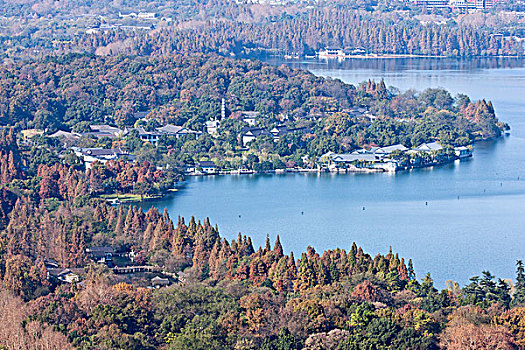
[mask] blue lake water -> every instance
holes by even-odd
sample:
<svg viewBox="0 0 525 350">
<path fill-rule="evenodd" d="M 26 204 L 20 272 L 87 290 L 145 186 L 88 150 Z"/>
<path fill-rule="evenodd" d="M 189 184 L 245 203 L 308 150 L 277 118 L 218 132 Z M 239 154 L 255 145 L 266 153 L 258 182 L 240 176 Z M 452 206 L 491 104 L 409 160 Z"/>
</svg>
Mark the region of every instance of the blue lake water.
<svg viewBox="0 0 525 350">
<path fill-rule="evenodd" d="M 444 166 L 390 174 L 316 174 L 221 176 L 190 178 L 180 191 L 168 198 L 142 205 L 146 209 L 152 205 L 162 210 L 167 207 L 171 216 L 208 218 L 218 225 L 221 235 L 231 239 L 240 232 L 251 236 L 255 245 L 263 244 L 268 233 L 273 241 L 278 233 L 286 251 L 293 250 L 296 256 L 310 245 L 320 252 L 326 249 L 339 247 L 348 249 L 354 241 L 372 255 L 388 252 L 389 246 L 403 257 L 413 259 L 418 278 L 422 278 L 426 272 L 431 272 L 437 286 L 443 288 L 447 279 L 466 284 L 469 278 L 487 269 L 500 278 L 513 278 L 517 259 L 525 258 L 525 62 L 516 60 L 472 60 L 468 61 L 441 59 L 416 60 L 412 59 L 384 59 L 337 62 L 268 60 L 274 64 L 284 64 L 307 69 L 318 75 L 327 76 L 355 84 L 371 78 L 377 80 L 384 78 L 386 84 L 405 90 L 411 88 L 443 87 L 455 93 L 466 93 L 474 99 L 484 98 L 492 100 L 499 118 L 512 126 L 511 134 L 496 140 L 476 144 L 473 158 Z"/>
</svg>

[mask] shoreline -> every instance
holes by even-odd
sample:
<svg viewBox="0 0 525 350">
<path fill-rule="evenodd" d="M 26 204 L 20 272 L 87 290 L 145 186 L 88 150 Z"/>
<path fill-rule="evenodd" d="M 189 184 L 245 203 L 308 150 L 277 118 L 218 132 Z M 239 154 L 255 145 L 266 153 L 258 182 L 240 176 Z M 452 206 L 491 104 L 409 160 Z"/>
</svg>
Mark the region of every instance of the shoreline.
<svg viewBox="0 0 525 350">
<path fill-rule="evenodd" d="M 313 55 L 298 55 L 274 54 L 269 54 L 268 57 L 272 57 L 281 58 L 287 60 L 317 59 L 320 60 L 337 60 L 368 59 L 392 59 L 403 58 L 426 59 L 432 58 L 433 59 L 484 59 L 497 58 L 520 59 L 525 59 L 525 55 L 494 55 L 484 56 L 480 55 L 472 56 L 457 56 L 435 55 L 411 54 L 369 54 L 347 55 L 342 56 L 338 55 L 321 55 L 317 54 Z"/>
<path fill-rule="evenodd" d="M 255 175 L 272 174 L 276 175 L 305 173 L 306 174 L 319 174 L 323 173 L 332 174 L 370 174 L 385 173 L 393 175 L 399 172 L 404 172 L 418 169 L 431 168 L 435 166 L 441 166 L 453 163 L 457 161 L 462 161 L 474 158 L 472 152 L 469 156 L 456 156 L 452 159 L 440 162 L 434 162 L 422 165 L 415 165 L 399 167 L 394 169 L 387 169 L 383 167 L 360 168 L 353 166 L 345 168 L 336 168 L 320 167 L 312 169 L 310 168 L 298 168 L 278 169 L 262 171 L 257 171 L 246 169 L 242 169 L 204 173 L 191 173 L 183 175 L 190 177 L 199 177 L 233 175 Z M 178 184 L 176 187 L 167 189 L 163 192 L 159 194 L 151 196 L 145 196 L 140 200 L 129 199 L 124 202 L 113 203 L 108 197 L 117 197 L 117 195 L 106 195 L 98 197 L 104 199 L 114 205 L 126 204 L 143 203 L 153 200 L 161 199 L 178 191 Z M 505 130 L 500 136 L 478 140 L 474 141 L 474 145 L 477 142 L 495 140 L 511 134 Z M 179 183 L 183 185 L 186 181 L 184 180 Z M 136 197 L 141 195 L 127 195 Z"/>
<path fill-rule="evenodd" d="M 305 56 L 306 59 L 314 57 L 320 59 L 335 59 L 339 60 L 354 59 L 383 59 L 406 58 L 456 58 L 452 56 L 430 55 L 425 55 L 403 54 L 366 54 L 362 55 L 349 55 L 345 56 L 333 55 L 323 55 L 309 56 Z"/>
<path fill-rule="evenodd" d="M 306 168 L 288 169 L 278 169 L 259 172 L 253 171 L 242 172 L 234 171 L 222 171 L 213 173 L 185 174 L 189 177 L 227 176 L 258 175 L 274 175 L 297 174 L 320 174 L 324 173 L 329 174 L 375 174 L 382 173 L 392 175 L 401 172 L 405 172 L 417 169 L 431 168 L 435 166 L 440 166 L 450 164 L 456 161 L 461 161 L 471 159 L 472 156 L 468 157 L 460 158 L 455 158 L 449 161 L 437 163 L 432 163 L 427 165 L 421 166 L 400 167 L 395 171 L 388 171 L 383 168 L 359 168 L 355 167 L 345 168 L 336 168 L 332 170 L 325 168 L 310 169 Z M 161 194 L 154 196 L 146 196 L 141 200 L 132 201 L 132 200 L 119 203 L 116 205 L 125 204 L 147 203 L 149 201 L 162 199 L 179 191 L 178 186 L 175 188 L 168 189 Z M 180 182 L 181 186 L 187 181 L 185 180 Z"/>
<path fill-rule="evenodd" d="M 458 160 L 464 160 L 472 158 L 472 155 L 465 157 L 455 157 L 449 160 L 441 162 L 434 162 L 419 166 L 414 165 L 410 166 L 403 166 L 393 170 L 388 170 L 382 167 L 369 167 L 371 168 L 363 167 L 363 168 L 352 166 L 345 168 L 331 168 L 324 167 L 312 169 L 310 168 L 298 168 L 278 169 L 262 171 L 247 170 L 240 172 L 238 170 L 226 171 L 221 171 L 210 173 L 192 173 L 184 175 L 186 176 L 204 176 L 202 177 L 220 175 L 248 175 L 271 174 L 285 174 L 308 173 L 326 173 L 343 174 L 362 173 L 366 174 L 387 173 L 394 174 L 398 172 L 408 171 L 414 169 L 430 168 L 431 167 L 444 165 L 452 163 Z"/>
</svg>

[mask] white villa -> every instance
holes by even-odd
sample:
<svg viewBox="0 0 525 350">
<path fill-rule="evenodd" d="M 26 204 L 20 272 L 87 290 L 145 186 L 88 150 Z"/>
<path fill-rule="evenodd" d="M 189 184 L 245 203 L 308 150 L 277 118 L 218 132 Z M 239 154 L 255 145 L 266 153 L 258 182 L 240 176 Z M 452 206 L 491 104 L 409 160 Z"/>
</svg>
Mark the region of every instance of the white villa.
<svg viewBox="0 0 525 350">
<path fill-rule="evenodd" d="M 195 139 L 202 134 L 202 132 L 189 129 L 189 128 L 168 124 L 161 127 L 156 128 L 155 131 L 147 131 L 142 128 L 136 128 L 137 131 L 141 140 L 149 142 L 156 146 L 161 136 L 165 135 L 178 138 L 188 135 L 192 135 Z"/>
<path fill-rule="evenodd" d="M 71 149 L 79 158 L 83 159 L 86 169 L 90 169 L 93 163 L 98 161 L 99 162 L 105 164 L 107 161 L 121 158 L 126 157 L 130 160 L 134 160 L 136 157 L 123 150 L 119 148 L 115 149 L 89 148 L 71 147 Z"/>
<path fill-rule="evenodd" d="M 219 120 L 209 120 L 211 121 L 206 121 L 205 125 L 206 127 L 206 132 L 211 135 L 214 136 L 218 135 L 218 130 L 220 122 Z"/>
</svg>

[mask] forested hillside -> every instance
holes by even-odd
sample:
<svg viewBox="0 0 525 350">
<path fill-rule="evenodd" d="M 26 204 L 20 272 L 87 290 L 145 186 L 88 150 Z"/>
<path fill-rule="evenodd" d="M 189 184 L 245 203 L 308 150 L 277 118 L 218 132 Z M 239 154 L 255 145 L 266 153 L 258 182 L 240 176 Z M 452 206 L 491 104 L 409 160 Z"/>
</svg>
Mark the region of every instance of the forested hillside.
<svg viewBox="0 0 525 350">
<path fill-rule="evenodd" d="M 285 66 L 275 67 L 256 61 L 230 59 L 212 55 L 179 55 L 152 59 L 129 56 L 105 57 L 68 55 L 61 58 L 52 58 L 26 63 L 0 67 L 1 85 L 1 123 L 9 125 L 23 122 L 38 128 L 56 129 L 60 127 L 80 129 L 84 122 L 93 123 L 115 122 L 118 126 L 132 125 L 135 121 L 133 113 L 156 109 L 160 117 L 180 125 L 188 122 L 192 127 L 203 128 L 204 121 L 220 116 L 220 98 L 227 98 L 229 111 L 244 110 L 255 110 L 270 114 L 296 111 L 305 114 L 314 113 L 316 109 L 329 108 L 339 109 L 351 106 L 355 88 L 340 81 L 320 78 L 303 70 L 293 70 Z M 321 103 L 314 104 L 317 98 L 330 97 L 335 106 L 325 106 Z"/>
<path fill-rule="evenodd" d="M 467 144 L 477 139 L 498 136 L 504 126 L 499 124 L 491 103 L 484 101 L 473 102 L 465 95 L 452 96 L 443 89 L 432 89 L 422 92 L 408 91 L 403 93 L 386 87 L 384 82 L 365 82 L 357 87 L 333 79 L 317 77 L 308 72 L 283 66 L 277 67 L 251 60 L 236 60 L 215 55 L 181 55 L 159 58 L 145 58 L 129 56 L 107 57 L 69 55 L 61 58 L 50 58 L 0 67 L 0 121 L 5 125 L 18 125 L 23 128 L 46 129 L 49 134 L 59 129 L 80 132 L 88 130 L 91 124 L 110 124 L 122 127 L 134 125 L 139 118 L 136 112 L 149 112 L 148 118 L 161 125 L 170 123 L 204 131 L 205 122 L 220 117 L 221 99 L 225 99 L 227 114 L 233 117 L 238 111 L 255 111 L 260 113 L 260 126 L 271 127 L 285 123 L 313 128 L 315 137 L 300 142 L 305 153 L 318 156 L 344 143 L 354 147 L 374 143 L 384 146 L 396 143 L 404 143 L 409 146 L 437 139 L 447 144 Z M 244 124 L 233 118 L 229 118 L 220 124 L 230 137 L 222 141 L 236 145 L 235 136 Z M 352 107 L 364 107 L 378 118 L 372 120 L 360 120 L 349 112 Z"/>
<path fill-rule="evenodd" d="M 226 0 L 192 1 L 121 2 L 109 1 L 91 2 L 87 1 L 70 1 L 53 4 L 43 1 L 4 1 L 0 3 L 5 10 L 5 17 L 0 20 L 0 39 L 1 57 L 8 60 L 71 53 L 87 53 L 104 55 L 135 54 L 146 56 L 172 55 L 176 53 L 213 53 L 248 56 L 260 54 L 299 55 L 313 55 L 319 50 L 329 47 L 348 49 L 362 48 L 366 54 L 387 55 L 391 54 L 459 57 L 492 56 L 523 56 L 524 23 L 518 12 L 503 11 L 504 7 L 470 14 L 452 13 L 447 9 L 427 9 L 409 2 L 365 1 L 315 1 L 287 1 L 277 5 L 247 3 Z"/>
<path fill-rule="evenodd" d="M 182 30 L 168 28 L 157 31 L 147 36 L 136 35 L 130 36 L 116 33 L 80 39 L 78 46 L 93 50 L 100 54 L 113 54 L 164 55 L 176 52 L 201 52 L 245 54 L 250 51 L 273 50 L 281 54 L 298 55 L 314 55 L 316 51 L 328 47 L 351 48 L 363 48 L 367 53 L 448 56 L 458 57 L 511 55 L 518 56 L 523 55 L 523 48 L 520 42 L 500 36 L 495 36 L 472 26 L 445 26 L 432 24 L 423 25 L 399 18 L 382 18 L 373 14 L 359 13 L 338 8 L 336 9 L 320 9 L 298 16 L 260 23 L 218 22 L 210 21 L 194 29 Z"/>
<path fill-rule="evenodd" d="M 452 282 L 443 292 L 435 289 L 430 274 L 416 279 L 412 262 L 392 252 L 370 256 L 355 244 L 319 253 L 312 247 L 299 254 L 284 251 L 279 237 L 268 238 L 264 247 L 254 247 L 250 238 L 239 234 L 237 239 L 226 240 L 210 222 L 179 218 L 174 222 L 167 214 L 151 209 L 145 212 L 134 206 L 112 207 L 104 201 L 90 197 L 97 184 L 91 181 L 91 175 L 72 166 L 41 164 L 36 175 L 18 168 L 12 158 L 31 156 L 9 141 L 16 137 L 12 131 L 3 131 L 1 153 L 13 155 L 0 158 L 3 185 L 0 200 L 2 215 L 0 239 L 0 277 L 2 289 L 0 345 L 28 349 L 43 343 L 52 348 L 107 349 L 356 349 L 462 349 L 469 344 L 478 349 L 490 348 L 507 349 L 523 348 L 525 341 L 522 323 L 525 316 L 525 275 L 522 262 L 518 262 L 516 284 L 499 280 L 486 271 L 463 288 Z M 117 268 L 95 261 L 88 248 L 112 246 L 117 266 L 149 266 L 152 272 L 122 275 Z M 166 276 L 172 286 L 159 288 L 147 288 L 158 274 Z M 79 277 L 68 282 L 53 274 L 56 270 Z M 22 183 L 36 190 L 20 189 Z"/>
</svg>

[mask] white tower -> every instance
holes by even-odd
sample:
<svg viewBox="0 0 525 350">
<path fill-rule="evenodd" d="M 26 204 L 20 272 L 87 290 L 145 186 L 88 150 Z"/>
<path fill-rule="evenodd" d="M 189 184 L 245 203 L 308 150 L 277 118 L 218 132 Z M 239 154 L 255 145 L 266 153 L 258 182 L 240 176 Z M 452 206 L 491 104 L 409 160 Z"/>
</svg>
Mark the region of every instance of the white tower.
<svg viewBox="0 0 525 350">
<path fill-rule="evenodd" d="M 225 99 L 223 98 L 222 97 L 221 108 L 221 118 L 219 119 L 224 120 L 226 116 L 225 102 Z"/>
</svg>

